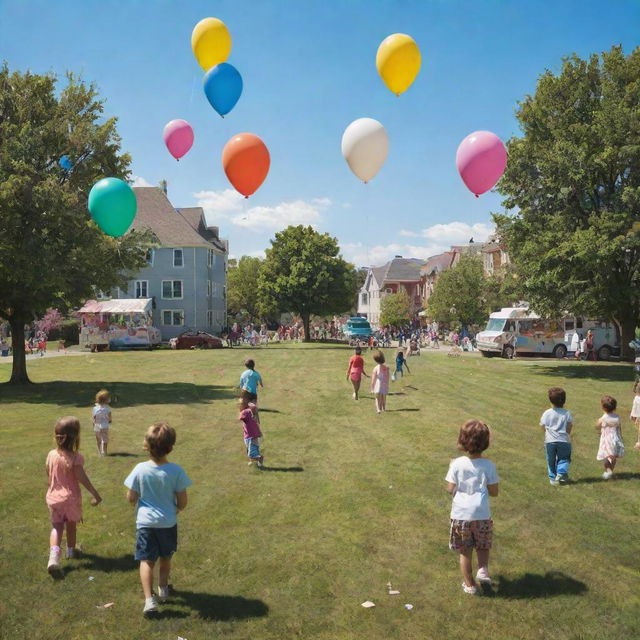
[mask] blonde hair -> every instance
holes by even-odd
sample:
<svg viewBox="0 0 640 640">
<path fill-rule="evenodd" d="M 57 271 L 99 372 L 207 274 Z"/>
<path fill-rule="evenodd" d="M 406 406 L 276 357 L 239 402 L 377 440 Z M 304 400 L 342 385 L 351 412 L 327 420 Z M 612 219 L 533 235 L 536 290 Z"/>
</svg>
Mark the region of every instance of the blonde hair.
<svg viewBox="0 0 640 640">
<path fill-rule="evenodd" d="M 103 389 L 99 391 L 98 391 L 95 398 L 96 403 L 101 404 L 108 404 L 108 403 L 110 399 L 110 394 L 107 389 Z"/>
<path fill-rule="evenodd" d="M 80 423 L 77 417 L 71 416 L 65 416 L 57 420 L 54 429 L 54 436 L 58 447 L 72 453 L 78 453 L 80 442 Z"/>
<path fill-rule="evenodd" d="M 162 458 L 172 451 L 176 441 L 176 431 L 166 423 L 155 423 L 149 427 L 145 435 L 144 443 L 144 447 L 149 453 L 152 458 Z"/>
</svg>

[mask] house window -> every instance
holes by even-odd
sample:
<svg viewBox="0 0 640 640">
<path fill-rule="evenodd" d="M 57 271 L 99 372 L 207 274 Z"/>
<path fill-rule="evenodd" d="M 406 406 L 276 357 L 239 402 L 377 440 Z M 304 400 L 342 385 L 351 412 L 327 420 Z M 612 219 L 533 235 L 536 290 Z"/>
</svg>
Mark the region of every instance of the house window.
<svg viewBox="0 0 640 640">
<path fill-rule="evenodd" d="M 103 299 L 107 299 L 109 296 L 99 289 L 96 289 L 95 291 L 96 299 L 98 300 Z"/>
<path fill-rule="evenodd" d="M 223 298 L 226 298 L 226 285 L 223 285 Z"/>
<path fill-rule="evenodd" d="M 209 327 L 212 327 L 213 325 L 213 317 L 214 313 L 212 310 L 208 310 L 207 315 L 207 323 Z"/>
<path fill-rule="evenodd" d="M 364 291 L 361 295 L 361 301 L 363 305 L 366 305 L 368 302 L 368 298 L 367 293 L 364 293 Z"/>
<path fill-rule="evenodd" d="M 162 324 L 165 326 L 184 326 L 184 311 L 180 309 L 167 309 L 162 311 Z"/>
<path fill-rule="evenodd" d="M 183 280 L 162 280 L 162 299 L 183 299 Z"/>
<path fill-rule="evenodd" d="M 207 280 L 207 296 L 210 297 L 211 297 L 212 293 L 212 282 L 211 280 Z"/>
<path fill-rule="evenodd" d="M 208 253 L 208 265 L 209 267 L 213 267 L 215 266 L 216 256 L 215 252 L 209 248 Z"/>
<path fill-rule="evenodd" d="M 182 267 L 184 266 L 183 257 L 183 250 L 181 249 L 174 249 L 173 252 L 173 266 L 176 267 Z"/>
<path fill-rule="evenodd" d="M 153 266 L 154 258 L 154 250 L 153 248 L 149 248 L 146 253 L 145 257 L 146 261 L 149 265 Z"/>
<path fill-rule="evenodd" d="M 393 290 L 390 288 L 386 288 L 385 291 L 385 293 L 389 294 L 393 293 Z"/>
<path fill-rule="evenodd" d="M 135 298 L 148 298 L 148 281 L 144 280 L 136 280 L 135 283 Z"/>
</svg>

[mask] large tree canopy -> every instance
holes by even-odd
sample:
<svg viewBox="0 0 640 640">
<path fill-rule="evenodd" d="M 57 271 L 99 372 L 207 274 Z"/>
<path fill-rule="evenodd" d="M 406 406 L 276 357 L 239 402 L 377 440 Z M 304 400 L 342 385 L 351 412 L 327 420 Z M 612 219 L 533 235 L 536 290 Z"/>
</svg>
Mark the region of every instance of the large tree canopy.
<svg viewBox="0 0 640 640">
<path fill-rule="evenodd" d="M 337 240 L 328 234 L 319 234 L 311 226 L 288 226 L 285 230 L 275 234 L 275 239 L 271 240 L 271 248 L 266 250 L 266 258 L 260 271 L 259 284 L 259 297 L 264 310 L 275 309 L 282 312 L 294 312 L 301 316 L 305 332 L 305 340 L 310 340 L 309 319 L 312 314 L 321 315 L 344 312 L 352 308 L 357 289 L 357 276 L 355 268 L 340 256 Z"/>
<path fill-rule="evenodd" d="M 408 324 L 411 320 L 411 301 L 409 296 L 405 289 L 401 289 L 398 293 L 386 295 L 381 299 L 380 306 L 380 324 L 383 326 L 391 326 L 402 327 Z"/>
<path fill-rule="evenodd" d="M 535 93 L 520 103 L 517 116 L 524 136 L 508 141 L 509 158 L 506 172 L 498 185 L 499 192 L 506 196 L 503 204 L 512 214 L 494 216 L 501 236 L 519 273 L 519 293 L 540 313 L 559 315 L 566 312 L 604 318 L 616 322 L 621 330 L 623 350 L 631 339 L 640 314 L 640 47 L 626 57 L 619 46 L 610 51 L 584 61 L 575 55 L 565 60 L 559 76 L 547 71 L 539 79 Z"/>
<path fill-rule="evenodd" d="M 98 179 L 108 176 L 127 178 L 130 156 L 121 153 L 115 118 L 102 119 L 103 104 L 94 89 L 68 74 L 66 84 L 60 91 L 55 76 L 11 73 L 5 64 L 0 70 L 0 316 L 11 324 L 14 359 L 11 383 L 28 383 L 24 349 L 24 325 L 44 314 L 48 307 L 64 309 L 77 305 L 93 295 L 93 286 L 105 291 L 126 281 L 126 273 L 144 266 L 147 235 L 133 232 L 118 240 L 105 236 L 88 216 L 87 198 L 90 188 Z M 67 172 L 58 163 L 63 154 L 70 158 L 74 168 Z"/>
<path fill-rule="evenodd" d="M 227 274 L 227 314 L 236 317 L 246 316 L 249 321 L 255 321 L 260 315 L 261 311 L 259 307 L 258 290 L 258 280 L 262 261 L 259 257 L 242 256 L 236 264 L 230 262 Z"/>
</svg>

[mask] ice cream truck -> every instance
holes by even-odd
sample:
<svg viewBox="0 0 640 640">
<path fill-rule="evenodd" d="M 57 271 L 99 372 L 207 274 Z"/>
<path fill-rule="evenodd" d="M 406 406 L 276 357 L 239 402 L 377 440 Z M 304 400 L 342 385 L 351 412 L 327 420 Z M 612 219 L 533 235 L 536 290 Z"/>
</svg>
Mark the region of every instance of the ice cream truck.
<svg viewBox="0 0 640 640">
<path fill-rule="evenodd" d="M 608 360 L 613 354 L 619 354 L 618 334 L 614 326 L 610 323 L 573 316 L 564 316 L 559 319 L 546 319 L 531 311 L 528 306 L 503 308 L 497 312 L 491 313 L 485 330 L 477 334 L 476 339 L 477 347 L 485 357 L 500 355 L 511 359 L 515 354 L 544 355 L 551 355 L 558 358 L 564 358 L 570 350 L 576 352 L 576 345 L 583 345 L 588 329 L 594 333 L 594 348 L 599 360 Z"/>
<path fill-rule="evenodd" d="M 106 350 L 145 348 L 150 349 L 161 342 L 161 335 L 159 330 L 153 326 L 152 315 L 152 298 L 139 298 L 137 299 L 115 299 L 103 301 L 90 300 L 78 311 L 80 318 L 80 332 L 79 343 L 81 347 L 89 348 L 92 352 Z"/>
</svg>

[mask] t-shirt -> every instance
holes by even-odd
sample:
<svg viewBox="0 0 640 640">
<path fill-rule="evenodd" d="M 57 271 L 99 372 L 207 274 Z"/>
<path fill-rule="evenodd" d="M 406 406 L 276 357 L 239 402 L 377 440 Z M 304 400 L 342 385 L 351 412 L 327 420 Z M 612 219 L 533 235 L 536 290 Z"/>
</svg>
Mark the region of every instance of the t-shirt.
<svg viewBox="0 0 640 640">
<path fill-rule="evenodd" d="M 253 394 L 257 394 L 258 387 L 258 383 L 262 381 L 260 374 L 256 371 L 251 369 L 246 369 L 240 377 L 240 388 L 245 390 Z"/>
<path fill-rule="evenodd" d="M 97 404 L 93 407 L 92 414 L 94 419 L 94 423 L 101 428 L 109 428 L 110 425 L 109 420 L 109 415 L 111 412 L 109 405 L 104 405 Z"/>
<path fill-rule="evenodd" d="M 353 372 L 357 370 L 360 372 L 364 369 L 364 359 L 359 355 L 354 355 L 350 357 L 349 366 L 350 372 Z"/>
<path fill-rule="evenodd" d="M 84 466 L 84 459 L 82 455 L 78 453 L 72 453 L 68 451 L 60 449 L 55 449 L 50 451 L 47 457 L 46 464 L 48 475 L 48 488 L 46 496 L 46 503 L 51 506 L 69 502 L 81 503 L 81 493 L 80 486 L 73 469 L 74 466 Z"/>
<path fill-rule="evenodd" d="M 634 398 L 631 412 L 630 416 L 633 418 L 640 418 L 640 395 L 636 395 Z"/>
<path fill-rule="evenodd" d="M 125 486 L 138 494 L 138 499 L 136 517 L 136 528 L 170 528 L 174 526 L 177 520 L 176 493 L 184 490 L 193 483 L 179 465 L 172 463 L 158 465 L 151 460 L 137 464 L 124 482 Z"/>
<path fill-rule="evenodd" d="M 545 427 L 545 443 L 556 442 L 570 442 L 570 437 L 566 427 L 574 421 L 569 411 L 563 408 L 552 407 L 544 412 L 541 417 L 540 424 Z"/>
<path fill-rule="evenodd" d="M 491 518 L 487 485 L 499 483 L 499 479 L 495 465 L 492 461 L 485 458 L 470 458 L 466 456 L 461 456 L 451 461 L 445 481 L 456 484 L 456 492 L 453 497 L 450 519 L 473 521 L 471 520 L 486 520 Z"/>
<path fill-rule="evenodd" d="M 254 414 L 250 408 L 246 408 L 240 412 L 239 419 L 243 424 L 244 438 L 256 438 L 262 435 Z"/>
</svg>

